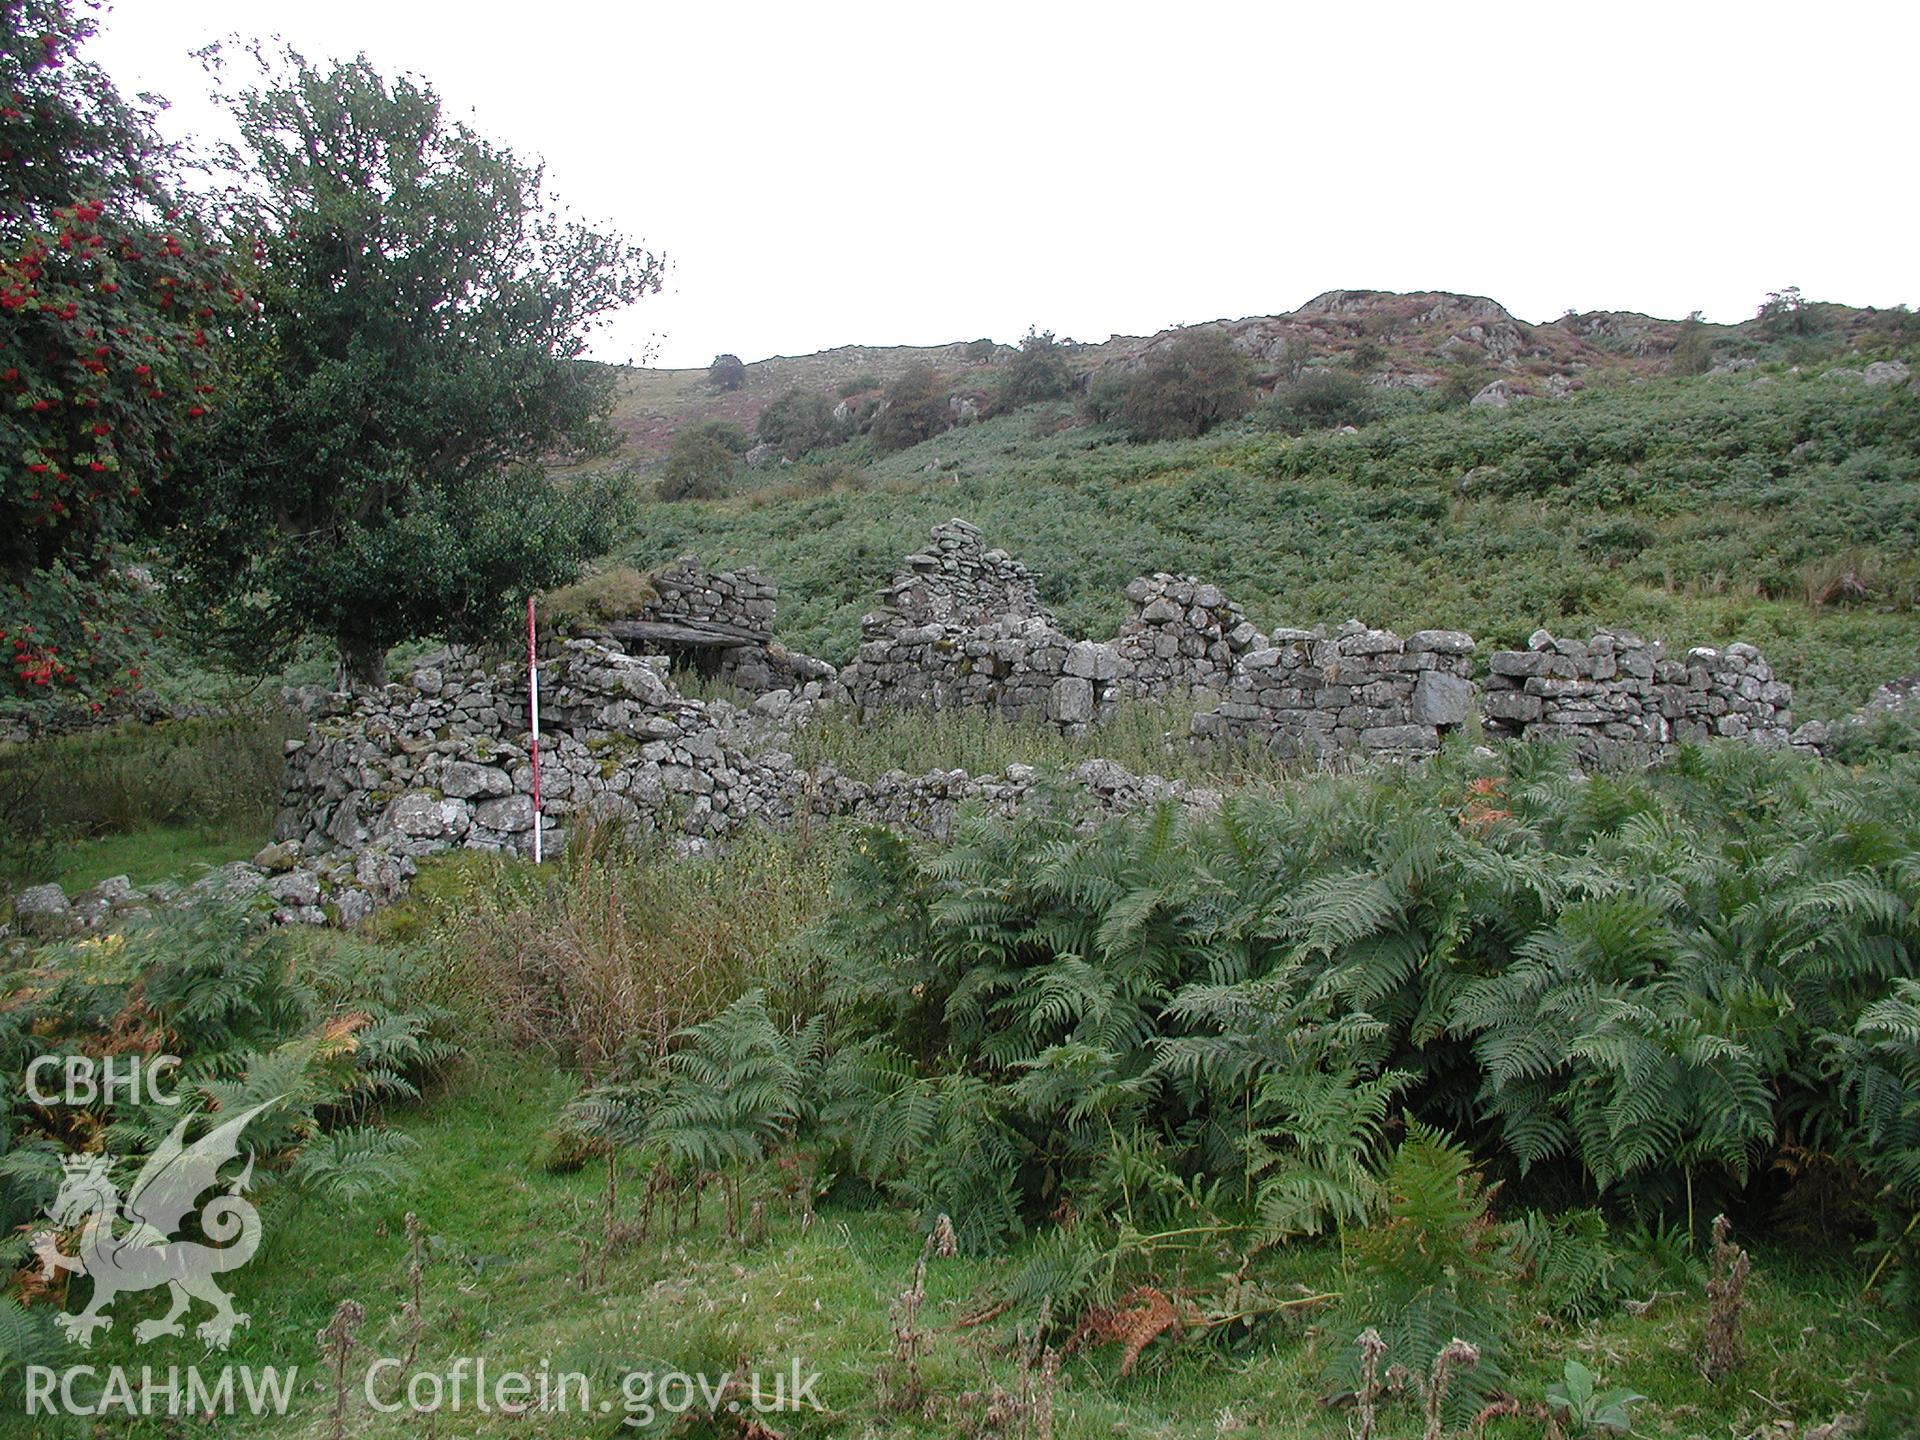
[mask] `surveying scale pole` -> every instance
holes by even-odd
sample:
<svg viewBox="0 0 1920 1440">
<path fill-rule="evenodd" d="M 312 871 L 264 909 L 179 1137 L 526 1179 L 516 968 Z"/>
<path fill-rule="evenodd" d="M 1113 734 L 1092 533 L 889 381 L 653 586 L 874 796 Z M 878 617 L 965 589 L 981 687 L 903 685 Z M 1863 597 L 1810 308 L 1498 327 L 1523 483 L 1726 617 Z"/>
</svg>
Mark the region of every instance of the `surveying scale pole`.
<svg viewBox="0 0 1920 1440">
<path fill-rule="evenodd" d="M 535 609 L 535 598 L 530 594 L 527 604 L 527 651 L 529 674 L 529 690 L 531 797 L 533 816 L 532 841 L 532 856 L 534 863 L 539 864 L 543 860 L 540 770 L 540 742 L 539 689 Z"/>
</svg>

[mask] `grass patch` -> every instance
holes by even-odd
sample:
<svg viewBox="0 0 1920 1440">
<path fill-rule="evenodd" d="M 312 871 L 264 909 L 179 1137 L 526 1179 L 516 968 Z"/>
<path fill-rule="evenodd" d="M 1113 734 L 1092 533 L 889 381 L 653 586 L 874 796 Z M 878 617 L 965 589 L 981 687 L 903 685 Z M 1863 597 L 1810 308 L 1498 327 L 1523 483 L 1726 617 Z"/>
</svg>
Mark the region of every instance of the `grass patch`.
<svg viewBox="0 0 1920 1440">
<path fill-rule="evenodd" d="M 831 765 L 844 774 L 868 781 L 894 769 L 916 774 L 957 768 L 978 775 L 1001 772 L 1014 763 L 1061 771 L 1095 757 L 1112 760 L 1137 774 L 1155 774 L 1203 785 L 1231 787 L 1277 783 L 1301 773 L 1300 765 L 1275 760 L 1265 747 L 1210 745 L 1197 750 L 1186 741 L 1195 705 L 1189 702 L 1123 703 L 1110 720 L 1074 738 L 1038 721 L 1010 721 L 992 712 L 972 709 L 882 711 L 863 722 L 845 708 L 824 712 L 793 733 L 791 749 L 801 768 Z"/>
<path fill-rule="evenodd" d="M 466 1028 L 506 1047 L 533 1047 L 589 1076 L 658 1053 L 676 1029 L 706 1019 L 751 985 L 767 986 L 789 1013 L 803 1013 L 819 1001 L 812 978 L 784 955 L 783 943 L 823 911 L 847 838 L 847 827 L 825 825 L 782 832 L 750 829 L 698 864 L 675 859 L 667 841 L 626 842 L 610 828 L 577 830 L 562 857 L 540 868 L 523 859 L 469 852 L 426 859 L 407 902 L 376 915 L 373 933 L 393 940 L 424 943 L 432 957 L 426 982 L 431 998 L 460 1011 Z"/>
<path fill-rule="evenodd" d="M 125 874 L 136 887 L 144 888 L 164 879 L 190 883 L 206 870 L 253 856 L 268 840 L 267 830 L 186 825 L 160 827 L 70 842 L 57 850 L 58 871 L 48 876 L 70 892 L 89 888 L 112 876 Z"/>
<path fill-rule="evenodd" d="M 17 886 L 57 879 L 70 886 L 125 872 L 137 883 L 185 874 L 202 861 L 215 864 L 254 853 L 269 837 L 280 793 L 284 742 L 298 728 L 293 716 L 278 713 L 188 721 L 101 731 L 0 748 L 0 885 Z"/>
</svg>

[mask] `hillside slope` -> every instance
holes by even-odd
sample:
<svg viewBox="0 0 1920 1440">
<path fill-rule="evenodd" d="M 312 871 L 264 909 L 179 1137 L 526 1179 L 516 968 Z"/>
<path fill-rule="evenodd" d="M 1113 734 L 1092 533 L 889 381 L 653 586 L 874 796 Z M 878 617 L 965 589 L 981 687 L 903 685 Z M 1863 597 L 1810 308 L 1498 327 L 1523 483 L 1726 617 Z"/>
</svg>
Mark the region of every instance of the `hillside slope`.
<svg viewBox="0 0 1920 1440">
<path fill-rule="evenodd" d="M 1915 338 L 1911 315 L 1788 299 L 1779 314 L 1729 326 L 1661 319 L 1630 312 L 1571 313 L 1539 326 L 1519 321 L 1493 299 L 1449 293 L 1336 290 L 1315 297 L 1292 312 L 1214 322 L 1246 356 L 1264 388 L 1300 368 L 1333 367 L 1361 373 L 1374 385 L 1427 390 L 1454 372 L 1507 380 L 1519 394 L 1557 395 L 1667 373 L 1679 365 L 1735 358 L 1801 358 L 1904 344 Z M 956 391 L 991 391 L 995 365 L 1012 352 L 1006 344 L 991 347 L 992 360 L 977 360 L 983 341 L 924 347 L 845 346 L 804 356 L 765 359 L 746 366 L 746 384 L 731 393 L 710 386 L 704 369 L 620 368 L 615 422 L 627 458 L 646 462 L 663 456 L 678 428 L 700 419 L 727 420 L 750 430 L 761 408 L 795 388 L 832 397 L 875 389 L 916 366 L 932 367 Z M 1185 332 L 1176 328 L 1148 336 L 1115 336 L 1096 344 L 1065 343 L 1080 382 L 1105 369 L 1129 370 Z"/>
<path fill-rule="evenodd" d="M 835 449 L 836 468 L 793 467 L 762 487 L 715 501 L 648 504 L 623 556 L 648 565 L 690 551 L 716 565 L 757 564 L 781 585 L 779 636 L 792 646 L 844 662 L 884 581 L 938 520 L 963 515 L 1039 573 L 1042 598 L 1076 634 L 1108 635 L 1124 613 L 1121 590 L 1132 576 L 1161 569 L 1198 574 L 1224 587 L 1262 628 L 1357 619 L 1398 628 L 1463 627 L 1486 644 L 1519 642 L 1541 624 L 1566 635 L 1616 623 L 1683 645 L 1744 639 L 1762 646 L 1797 691 L 1803 718 L 1826 718 L 1856 707 L 1878 683 L 1917 668 L 1920 533 L 1920 402 L 1907 383 L 1867 385 L 1856 369 L 1814 374 L 1778 364 L 1732 374 L 1659 378 L 1547 400 L 1403 415 L 1358 430 L 1285 437 L 1244 421 L 1192 442 L 1132 445 L 1111 426 L 1077 425 L 1064 401 L 1002 415 L 884 457 L 863 440 Z"/>
</svg>

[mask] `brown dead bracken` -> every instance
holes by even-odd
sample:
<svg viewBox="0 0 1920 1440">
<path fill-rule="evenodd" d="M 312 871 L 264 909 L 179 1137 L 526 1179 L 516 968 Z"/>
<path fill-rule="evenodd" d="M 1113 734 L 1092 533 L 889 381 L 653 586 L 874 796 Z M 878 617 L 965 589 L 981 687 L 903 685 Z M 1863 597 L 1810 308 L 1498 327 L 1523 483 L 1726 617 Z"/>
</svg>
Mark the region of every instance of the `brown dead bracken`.
<svg viewBox="0 0 1920 1440">
<path fill-rule="evenodd" d="M 1199 1320 L 1190 1307 L 1183 1307 L 1157 1288 L 1142 1286 L 1130 1292 L 1116 1306 L 1089 1308 L 1066 1347 L 1069 1351 L 1086 1344 L 1112 1342 L 1123 1345 L 1120 1375 L 1129 1375 L 1146 1347 L 1161 1335 L 1171 1332 L 1178 1338 L 1188 1324 Z"/>
</svg>

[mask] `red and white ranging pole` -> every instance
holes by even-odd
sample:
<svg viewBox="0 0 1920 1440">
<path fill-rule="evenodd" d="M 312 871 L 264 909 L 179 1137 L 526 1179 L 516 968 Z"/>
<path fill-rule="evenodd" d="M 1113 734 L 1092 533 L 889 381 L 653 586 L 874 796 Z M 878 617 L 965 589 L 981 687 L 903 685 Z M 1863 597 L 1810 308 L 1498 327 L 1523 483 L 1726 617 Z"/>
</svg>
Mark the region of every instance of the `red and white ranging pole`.
<svg viewBox="0 0 1920 1440">
<path fill-rule="evenodd" d="M 529 683 L 531 794 L 533 817 L 532 840 L 532 856 L 534 863 L 539 864 L 543 858 L 542 835 L 542 811 L 540 777 L 540 742 L 539 689 L 535 605 L 535 599 L 530 595 L 527 604 L 527 632 Z"/>
</svg>

